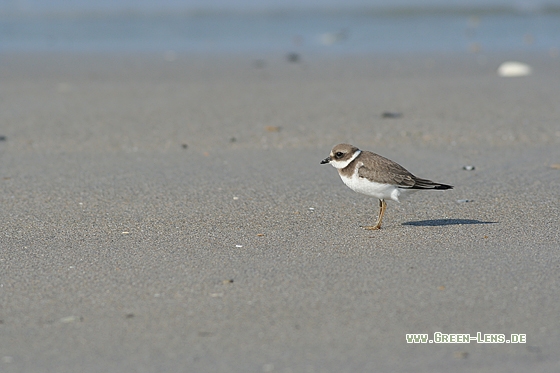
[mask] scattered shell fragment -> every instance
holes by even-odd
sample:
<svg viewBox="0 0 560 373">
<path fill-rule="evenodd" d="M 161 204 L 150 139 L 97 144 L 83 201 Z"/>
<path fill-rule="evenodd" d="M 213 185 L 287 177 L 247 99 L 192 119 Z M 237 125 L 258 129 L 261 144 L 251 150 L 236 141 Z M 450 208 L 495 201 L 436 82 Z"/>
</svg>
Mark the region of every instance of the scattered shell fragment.
<svg viewBox="0 0 560 373">
<path fill-rule="evenodd" d="M 518 77 L 530 75 L 532 72 L 532 68 L 528 65 L 520 62 L 512 61 L 503 62 L 499 67 L 497 71 L 498 75 L 502 77 Z"/>
<path fill-rule="evenodd" d="M 235 197 L 234 195 L 233 200 L 237 200 L 240 198 L 236 196 Z"/>
<path fill-rule="evenodd" d="M 234 280 L 232 279 L 227 279 L 229 280 L 224 280 L 221 282 L 225 285 L 226 284 L 230 284 L 234 282 Z"/>
<path fill-rule="evenodd" d="M 262 237 L 266 235 L 265 234 L 259 233 L 257 235 L 258 237 Z"/>
<path fill-rule="evenodd" d="M 221 297 L 223 297 L 224 293 L 210 293 L 210 296 L 214 298 Z"/>
<path fill-rule="evenodd" d="M 277 126 L 273 126 L 269 125 L 270 126 L 265 126 L 265 130 L 269 132 L 280 132 L 281 128 L 282 127 Z"/>
<path fill-rule="evenodd" d="M 552 164 L 549 166 L 553 169 L 559 169 L 560 171 L 560 163 L 555 163 L 557 164 Z"/>
<path fill-rule="evenodd" d="M 244 246 L 240 245 L 236 245 L 236 248 L 241 248 Z"/>
<path fill-rule="evenodd" d="M 439 286 L 438 289 L 439 290 L 441 291 L 445 290 L 445 286 Z"/>
<path fill-rule="evenodd" d="M 58 320 L 62 323 L 71 323 L 79 320 L 79 318 L 75 316 L 68 316 L 60 319 Z"/>
<path fill-rule="evenodd" d="M 464 167 L 463 165 L 463 170 L 470 171 L 475 170 L 475 166 L 471 165 L 465 165 Z"/>
<path fill-rule="evenodd" d="M 456 352 L 454 353 L 454 357 L 458 359 L 464 359 L 468 358 L 469 354 L 468 352 L 463 351 L 461 352 Z"/>
<path fill-rule="evenodd" d="M 344 29 L 337 32 L 331 32 L 325 33 L 321 35 L 321 44 L 329 46 L 338 43 L 342 42 L 348 38 L 348 30 Z"/>
<path fill-rule="evenodd" d="M 125 231 L 123 231 L 122 234 L 125 235 L 130 233 L 131 232 Z"/>
<path fill-rule="evenodd" d="M 458 202 L 456 203 L 464 203 L 473 202 L 473 200 L 467 199 L 460 199 L 456 201 Z"/>
</svg>

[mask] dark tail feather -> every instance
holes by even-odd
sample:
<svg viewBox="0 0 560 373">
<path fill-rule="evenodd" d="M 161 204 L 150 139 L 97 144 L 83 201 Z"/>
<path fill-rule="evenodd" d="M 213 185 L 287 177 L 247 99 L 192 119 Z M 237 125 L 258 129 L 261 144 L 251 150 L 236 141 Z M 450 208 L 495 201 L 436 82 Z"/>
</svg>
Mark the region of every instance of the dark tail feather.
<svg viewBox="0 0 560 373">
<path fill-rule="evenodd" d="M 453 189 L 453 186 L 444 184 L 434 184 L 434 188 L 432 189 L 441 190 Z"/>
<path fill-rule="evenodd" d="M 436 183 L 430 180 L 425 179 L 415 178 L 415 184 L 410 188 L 413 189 L 426 189 L 443 190 L 452 189 L 453 187 L 454 186 L 444 184 Z"/>
</svg>

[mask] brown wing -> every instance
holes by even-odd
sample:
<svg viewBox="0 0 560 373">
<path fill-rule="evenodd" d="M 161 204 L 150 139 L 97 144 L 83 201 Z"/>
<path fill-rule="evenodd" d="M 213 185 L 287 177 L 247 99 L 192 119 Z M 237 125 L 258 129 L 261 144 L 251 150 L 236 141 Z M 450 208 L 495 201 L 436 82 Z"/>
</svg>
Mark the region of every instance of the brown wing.
<svg viewBox="0 0 560 373">
<path fill-rule="evenodd" d="M 379 183 L 390 184 L 397 185 L 404 188 L 417 189 L 434 189 L 439 190 L 452 189 L 454 186 L 434 182 L 430 180 L 416 177 L 400 165 L 388 159 L 374 153 L 368 152 L 363 152 L 358 158 L 368 164 L 368 166 L 361 166 L 358 171 L 358 176 L 373 180 Z"/>
<path fill-rule="evenodd" d="M 364 165 L 358 169 L 358 176 L 373 180 L 379 183 L 388 184 L 392 184 L 410 188 L 414 187 L 416 178 L 402 166 L 388 159 L 374 153 L 364 151 L 360 156 L 360 161 L 369 165 L 367 166 Z"/>
</svg>

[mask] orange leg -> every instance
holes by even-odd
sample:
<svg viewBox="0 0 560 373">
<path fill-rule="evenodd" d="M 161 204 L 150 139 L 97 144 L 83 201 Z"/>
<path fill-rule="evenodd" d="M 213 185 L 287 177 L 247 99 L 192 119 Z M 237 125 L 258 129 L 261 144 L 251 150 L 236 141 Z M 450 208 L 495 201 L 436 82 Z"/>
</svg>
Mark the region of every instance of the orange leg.
<svg viewBox="0 0 560 373">
<path fill-rule="evenodd" d="M 387 203 L 383 200 L 379 200 L 379 208 L 380 206 L 379 215 L 376 224 L 373 226 L 364 226 L 363 228 L 367 230 L 376 230 L 381 229 L 381 225 L 383 216 L 387 207 Z"/>
</svg>

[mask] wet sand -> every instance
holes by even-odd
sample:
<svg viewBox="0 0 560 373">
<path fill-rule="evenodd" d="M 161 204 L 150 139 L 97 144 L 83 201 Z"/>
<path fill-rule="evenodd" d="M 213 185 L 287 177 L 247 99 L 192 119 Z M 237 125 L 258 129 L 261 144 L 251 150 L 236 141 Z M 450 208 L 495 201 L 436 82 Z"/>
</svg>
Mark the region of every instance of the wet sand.
<svg viewBox="0 0 560 373">
<path fill-rule="evenodd" d="M 560 368 L 559 228 L 560 162 L 560 64 L 548 55 L 328 57 L 304 56 L 295 64 L 283 56 L 179 56 L 171 63 L 159 55 L 72 55 L 22 54 L 0 56 L 0 173 L 0 372 L 325 372 L 408 371 L 552 372 Z M 417 193 L 401 204 L 389 203 L 382 230 L 373 232 L 360 229 L 376 219 L 377 201 L 347 189 L 331 166 L 319 164 L 335 143 L 347 142 L 391 158 L 419 176 L 455 186 L 451 191 Z M 526 333 L 527 344 L 406 344 L 405 333 L 437 333 Z M 521 78 L 499 78 L 495 72 L 500 61 L 518 59 L 533 66 L 534 74 Z M 384 111 L 402 115 L 383 119 Z"/>
</svg>

